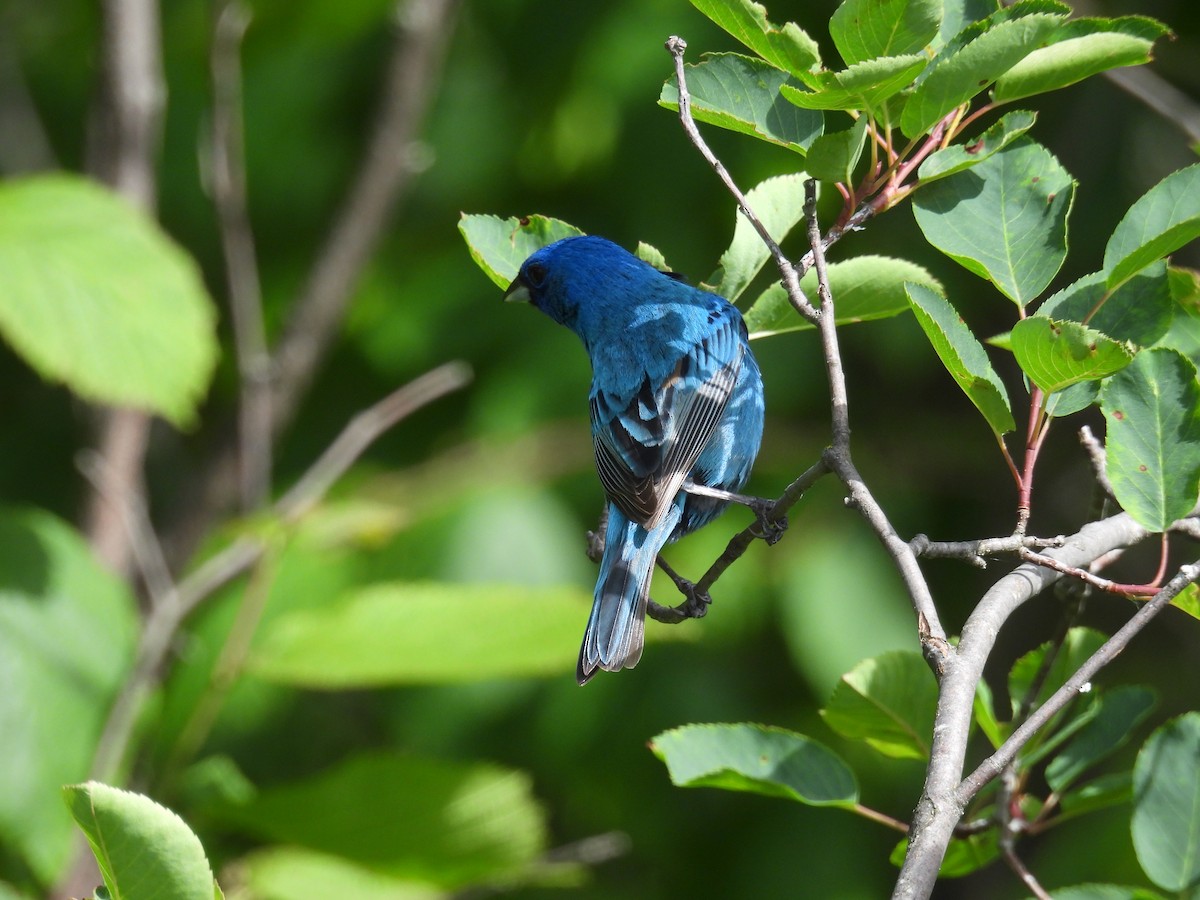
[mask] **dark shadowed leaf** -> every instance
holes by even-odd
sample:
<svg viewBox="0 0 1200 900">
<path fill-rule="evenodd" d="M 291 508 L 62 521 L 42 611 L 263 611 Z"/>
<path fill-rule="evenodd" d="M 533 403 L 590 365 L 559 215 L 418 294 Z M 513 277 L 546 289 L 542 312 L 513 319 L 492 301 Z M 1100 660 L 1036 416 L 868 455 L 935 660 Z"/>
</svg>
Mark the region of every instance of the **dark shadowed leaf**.
<svg viewBox="0 0 1200 900">
<path fill-rule="evenodd" d="M 1173 318 L 1175 305 L 1172 299 L 1165 263 L 1157 262 L 1147 267 L 1109 293 L 1102 273 L 1094 273 L 1078 280 L 1050 297 L 1038 309 L 1038 314 L 1054 319 L 1080 322 L 1110 338 L 1144 347 L 1154 344 L 1169 330 Z"/>
<path fill-rule="evenodd" d="M 1183 895 L 1200 887 L 1200 765 L 1200 713 L 1190 712 L 1162 726 L 1153 733 L 1139 753 L 1134 769 L 1134 809 L 1131 828 L 1134 846 L 1143 869 L 1159 887 Z"/>
<path fill-rule="evenodd" d="M 1152 689 L 1139 685 L 1119 685 L 1104 691 L 1099 697 L 1097 712 L 1063 750 L 1057 754 L 1046 768 L 1046 779 L 1055 792 L 1061 794 L 1088 770 L 1120 747 L 1127 741 L 1136 726 L 1157 704 L 1157 695 Z"/>
</svg>

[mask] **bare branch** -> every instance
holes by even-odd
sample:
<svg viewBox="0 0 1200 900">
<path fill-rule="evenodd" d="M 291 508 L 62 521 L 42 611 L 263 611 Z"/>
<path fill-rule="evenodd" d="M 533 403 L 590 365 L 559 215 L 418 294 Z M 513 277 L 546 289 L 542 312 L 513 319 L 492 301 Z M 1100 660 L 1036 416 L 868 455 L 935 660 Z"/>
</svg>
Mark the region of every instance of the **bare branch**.
<svg viewBox="0 0 1200 900">
<path fill-rule="evenodd" d="M 155 161 L 159 150 L 166 91 L 163 71 L 158 0 L 104 0 L 100 88 L 89 135 L 89 169 L 139 209 L 152 214 L 156 205 Z M 150 417 L 135 410 L 101 409 L 96 429 L 97 452 L 106 460 L 112 475 L 115 496 L 135 496 L 142 493 L 142 467 L 147 445 Z M 85 532 L 98 557 L 119 574 L 128 572 L 132 552 L 124 522 L 128 516 L 94 490 L 85 503 Z"/>
<path fill-rule="evenodd" d="M 277 370 L 273 393 L 273 431 L 277 435 L 289 424 L 335 334 L 362 271 L 379 240 L 395 202 L 414 171 L 413 145 L 433 90 L 459 0 L 410 0 L 396 4 L 397 27 L 394 50 L 384 85 L 382 103 L 361 168 L 321 250 L 305 288 L 290 315 L 275 353 Z"/>
<path fill-rule="evenodd" d="M 140 637 L 133 668 L 111 708 L 93 760 L 92 777 L 106 782 L 114 779 L 128 752 L 136 721 L 145 700 L 158 681 L 175 639 L 186 618 L 217 590 L 247 570 L 264 555 L 267 539 L 248 535 L 235 541 L 197 568 L 151 609 Z M 291 524 L 320 501 L 332 483 L 348 469 L 367 446 L 389 428 L 424 405 L 466 385 L 471 373 L 463 363 L 452 362 L 441 366 L 391 394 L 353 418 L 341 434 L 301 479 L 272 509 L 277 519 Z"/>
<path fill-rule="evenodd" d="M 966 541 L 950 542 L 933 541 L 923 534 L 918 534 L 908 543 L 917 557 L 960 559 L 977 568 L 983 569 L 987 567 L 987 557 L 1005 554 L 1014 554 L 1023 549 L 1042 549 L 1063 547 L 1065 539 L 1062 535 L 1046 538 L 1017 534 L 1001 537 Z"/>
<path fill-rule="evenodd" d="M 961 640 L 940 683 L 937 715 L 924 791 L 914 814 L 908 851 L 892 897 L 898 900 L 914 900 L 930 896 L 947 845 L 965 809 L 965 796 L 959 789 L 970 728 L 975 689 L 1002 626 L 1018 607 L 1064 576 L 1058 571 L 1025 563 L 998 581 L 984 594 L 962 629 Z M 1116 548 L 1131 546 L 1148 536 L 1146 530 L 1124 513 L 1087 525 L 1076 534 L 1067 537 L 1065 545 L 1046 554 L 1067 566 L 1082 567 Z"/>
<path fill-rule="evenodd" d="M 249 13 L 239 0 L 219 0 L 215 10 L 210 65 L 213 88 L 213 105 L 211 146 L 213 198 L 218 217 L 240 382 L 238 437 L 239 486 L 242 510 L 249 511 L 258 508 L 268 495 L 271 480 L 272 456 L 270 357 L 267 348 L 262 308 L 262 295 L 254 238 L 247 207 L 240 48 L 249 20 Z"/>
</svg>

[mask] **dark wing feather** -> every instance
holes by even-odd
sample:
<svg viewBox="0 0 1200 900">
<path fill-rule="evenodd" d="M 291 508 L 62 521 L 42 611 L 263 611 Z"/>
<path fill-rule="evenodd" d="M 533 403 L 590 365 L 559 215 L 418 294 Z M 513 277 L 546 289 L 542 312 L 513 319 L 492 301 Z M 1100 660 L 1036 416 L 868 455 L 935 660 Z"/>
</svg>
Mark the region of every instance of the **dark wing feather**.
<svg viewBox="0 0 1200 900">
<path fill-rule="evenodd" d="M 636 394 L 623 405 L 601 391 L 594 393 L 591 403 L 596 464 L 599 477 L 609 499 L 629 518 L 648 528 L 653 527 L 673 500 L 718 425 L 738 376 L 744 347 L 739 338 L 740 320 L 730 316 L 677 363 L 674 370 L 655 391 L 647 377 Z"/>
</svg>

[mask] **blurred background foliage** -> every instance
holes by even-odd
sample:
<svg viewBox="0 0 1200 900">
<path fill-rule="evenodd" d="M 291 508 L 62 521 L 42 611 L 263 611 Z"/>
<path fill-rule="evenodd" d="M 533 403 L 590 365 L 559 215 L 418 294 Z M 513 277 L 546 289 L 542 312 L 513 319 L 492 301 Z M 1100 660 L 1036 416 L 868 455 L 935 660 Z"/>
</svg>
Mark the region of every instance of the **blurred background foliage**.
<svg viewBox="0 0 1200 900">
<path fill-rule="evenodd" d="M 843 671 L 882 649 L 915 647 L 910 608 L 886 559 L 827 478 L 804 499 L 780 545 L 754 548 L 720 581 L 709 617 L 671 629 L 661 626 L 637 669 L 577 687 L 571 670 L 595 572 L 582 550 L 602 497 L 591 464 L 585 400 L 589 371 L 575 337 L 526 309 L 508 307 L 470 259 L 456 229 L 459 212 L 552 215 L 631 247 L 642 239 L 661 249 L 676 270 L 703 279 L 732 235 L 735 206 L 656 98 L 671 66 L 662 41 L 679 33 L 699 52 L 740 49 L 684 0 L 555 3 L 527 0 L 464 2 L 413 165 L 420 167 L 361 283 L 335 349 L 278 450 L 277 491 L 289 486 L 358 409 L 444 360 L 465 359 L 476 373 L 470 388 L 414 415 L 382 440 L 277 554 L 257 641 L 277 622 L 383 580 L 563 587 L 580 632 L 561 637 L 564 665 L 550 676 L 343 690 L 292 689 L 248 674 L 218 704 L 201 699 L 246 583 L 234 584 L 195 617 L 151 717 L 134 783 L 184 815 L 200 833 L 215 864 L 229 864 L 273 832 L 261 822 L 230 821 L 231 795 L 285 786 L 379 754 L 506 766 L 525 774 L 544 816 L 547 845 L 587 858 L 578 841 L 610 835 L 579 897 L 879 897 L 896 874 L 886 860 L 897 836 L 859 818 L 751 795 L 673 788 L 645 741 L 685 722 L 756 721 L 793 727 L 835 747 L 860 771 L 864 803 L 904 819 L 913 807 L 923 771 L 913 762 L 876 759 L 828 731 L 815 713 Z M 272 335 L 304 279 L 362 151 L 388 53 L 392 0 L 254 0 L 243 51 L 249 197 Z M 1015 491 L 988 432 L 945 374 L 908 316 L 844 329 L 858 462 L 901 534 L 960 540 L 1009 532 Z M 1098 267 L 1105 238 L 1133 199 L 1194 156 L 1175 127 L 1101 77 L 1041 99 L 1035 135 L 1079 182 L 1062 285 Z M 91 0 L 7 0 L 0 14 L 0 84 L 29 93 L 48 140 L 0 134 L 6 175 L 47 167 L 83 169 L 100 18 Z M 208 3 L 172 0 L 162 6 L 169 97 L 160 170 L 163 226 L 199 260 L 216 299 L 223 298 L 222 260 L 200 147 L 208 123 Z M 88 438 L 89 410 L 0 348 L 0 499 L 77 521 L 85 488 L 72 459 Z M 815 336 L 807 331 L 757 342 L 769 403 L 764 447 L 750 488 L 769 497 L 815 460 L 827 438 L 825 381 Z M 183 518 L 197 462 L 231 419 L 238 387 L 227 320 L 221 326 L 226 351 L 197 430 L 155 429 L 148 488 L 156 521 Z M 1047 885 L 1097 880 L 1141 882 L 1123 813 L 1082 820 L 1037 840 L 1026 860 Z M 977 332 L 1004 331 L 1012 309 L 925 245 L 904 206 L 836 245 L 835 259 L 870 251 L 905 256 L 931 269 Z M 1163 716 L 1195 706 L 1198 637 L 1165 615 L 1104 678 L 1152 682 L 1163 692 Z M 1031 529 L 1041 534 L 1073 529 L 1087 517 L 1091 476 L 1068 423 L 1061 423 L 1042 461 Z M 1177 33 L 1160 47 L 1154 70 L 1193 98 L 1200 97 L 1200 9 L 1187 0 L 1110 0 L 1077 13 L 1155 15 Z M 707 129 L 712 145 L 744 188 L 799 164 L 787 150 Z M 954 630 L 998 571 L 933 562 L 927 565 L 948 629 Z M 1059 607 L 1048 597 L 1014 617 L 994 658 L 996 674 L 1045 637 Z M 670 552 L 677 569 L 694 575 L 713 559 L 746 516 L 737 509 Z M 937 897 L 1021 897 L 1015 878 L 998 868 L 939 886 Z M 773 21 L 797 20 L 835 58 L 826 27 L 833 1 L 768 3 Z M 1109 631 L 1129 613 L 1123 600 L 1094 600 L 1083 622 Z M 349 804 L 317 792 L 302 811 L 335 827 Z M 559 888 L 514 886 L 523 897 Z"/>
</svg>

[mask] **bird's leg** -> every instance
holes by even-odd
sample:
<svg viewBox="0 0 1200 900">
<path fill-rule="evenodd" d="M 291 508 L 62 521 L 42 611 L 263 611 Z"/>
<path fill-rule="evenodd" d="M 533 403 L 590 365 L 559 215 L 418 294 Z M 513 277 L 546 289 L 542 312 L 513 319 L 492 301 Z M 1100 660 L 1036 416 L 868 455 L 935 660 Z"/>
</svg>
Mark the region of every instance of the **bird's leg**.
<svg viewBox="0 0 1200 900">
<path fill-rule="evenodd" d="M 599 563 L 602 559 L 605 547 L 609 513 L 609 508 L 606 503 L 600 515 L 596 531 L 586 531 L 586 537 L 587 543 L 586 554 L 592 562 Z"/>
<path fill-rule="evenodd" d="M 675 621 L 680 621 L 685 618 L 703 618 L 712 602 L 710 594 L 697 590 L 695 583 L 678 574 L 660 555 L 656 560 L 659 568 L 663 570 L 674 583 L 679 591 L 688 599 L 678 607 L 662 609 Z M 661 621 L 668 621 L 655 614 L 653 617 Z"/>
<path fill-rule="evenodd" d="M 757 520 L 752 530 L 754 536 L 764 540 L 768 545 L 773 545 L 779 541 L 788 526 L 786 515 L 777 518 L 773 515 L 775 501 L 766 498 L 754 497 L 699 484 L 689 479 L 683 483 L 683 490 L 695 496 L 736 503 L 748 507 L 755 515 Z"/>
</svg>

